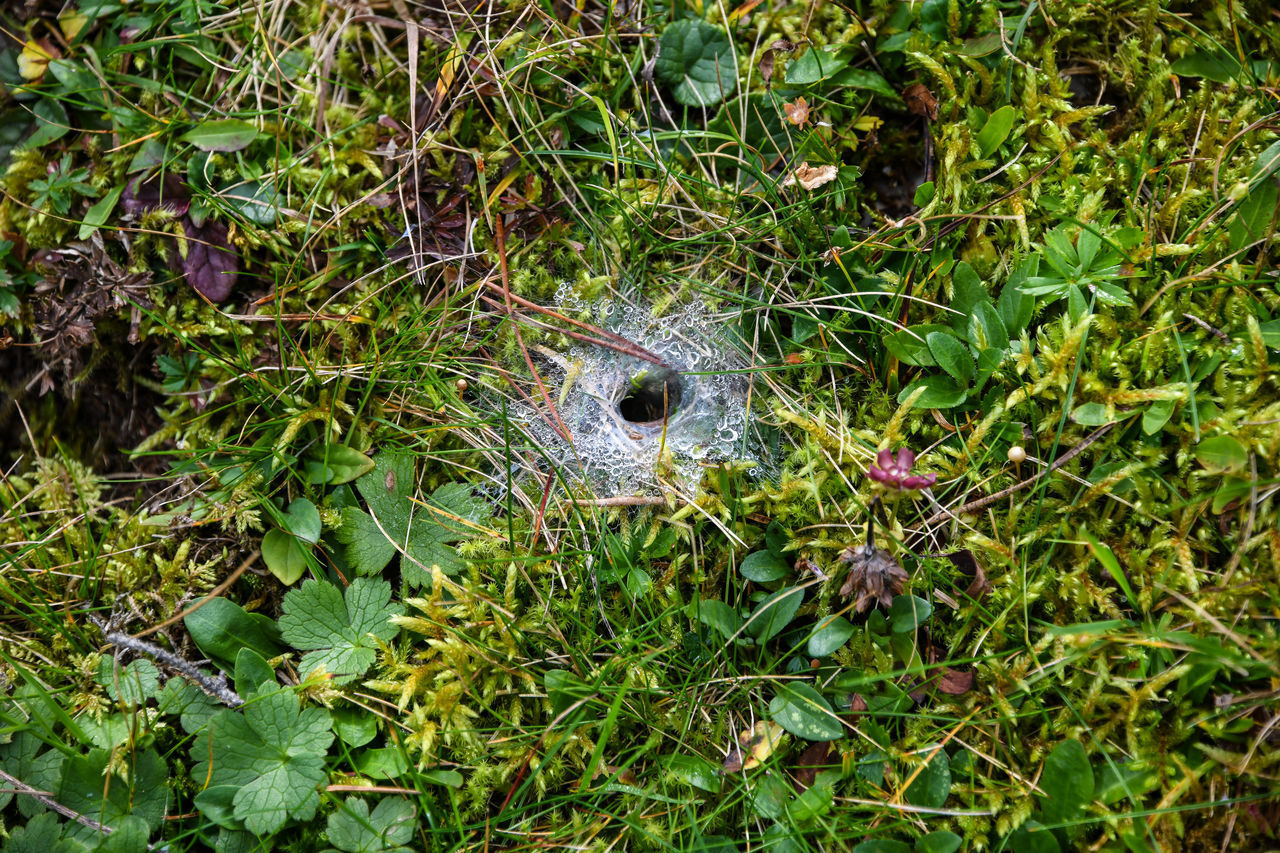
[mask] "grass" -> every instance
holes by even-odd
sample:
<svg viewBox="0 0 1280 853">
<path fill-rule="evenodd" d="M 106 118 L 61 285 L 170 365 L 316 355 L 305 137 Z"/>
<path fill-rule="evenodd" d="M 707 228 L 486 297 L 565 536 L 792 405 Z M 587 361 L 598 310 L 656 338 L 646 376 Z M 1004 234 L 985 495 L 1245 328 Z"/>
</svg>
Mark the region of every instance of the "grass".
<svg viewBox="0 0 1280 853">
<path fill-rule="evenodd" d="M 1280 294 L 1274 277 L 1280 18 L 1262 3 L 913 2 L 689 4 L 241 4 L 157 0 L 142 4 L 34 5 L 26 20 L 3 16 L 0 237 L 0 427 L 8 438 L 0 484 L 0 834 L 7 849 L 437 849 L 1264 850 L 1276 846 L 1275 717 Z M 593 398 L 624 394 L 642 364 L 673 352 L 714 354 L 684 378 L 750 412 L 750 430 L 711 437 L 696 477 L 681 477 L 681 420 L 663 424 L 656 461 L 624 464 L 626 422 L 580 423 Z M 893 490 L 867 475 L 903 446 L 928 488 Z"/>
</svg>

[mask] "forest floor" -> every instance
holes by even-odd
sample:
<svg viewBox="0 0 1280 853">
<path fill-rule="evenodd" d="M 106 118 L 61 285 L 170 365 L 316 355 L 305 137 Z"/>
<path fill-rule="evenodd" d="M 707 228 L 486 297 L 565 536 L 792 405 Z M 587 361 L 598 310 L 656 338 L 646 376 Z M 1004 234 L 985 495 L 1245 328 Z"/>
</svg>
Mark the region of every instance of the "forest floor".
<svg viewBox="0 0 1280 853">
<path fill-rule="evenodd" d="M 0 835 L 3 851 L 493 850 L 1220 851 L 1280 849 L 1280 242 L 1280 13 L 1263 0 L 851 0 L 845 3 L 596 2 L 25 0 L 0 13 Z"/>
</svg>

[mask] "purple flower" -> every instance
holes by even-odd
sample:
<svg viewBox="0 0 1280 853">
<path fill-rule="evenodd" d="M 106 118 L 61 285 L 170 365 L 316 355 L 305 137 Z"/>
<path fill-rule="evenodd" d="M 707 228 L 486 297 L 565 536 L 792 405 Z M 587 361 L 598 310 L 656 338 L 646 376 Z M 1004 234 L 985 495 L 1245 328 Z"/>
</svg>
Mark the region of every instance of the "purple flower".
<svg viewBox="0 0 1280 853">
<path fill-rule="evenodd" d="M 891 488 L 906 491 L 931 487 L 936 481 L 937 475 L 933 473 L 922 475 L 911 475 L 910 470 L 916 460 L 916 454 L 907 447 L 897 449 L 896 457 L 889 449 L 880 450 L 877 457 L 877 464 L 870 467 L 868 473 L 871 478 Z"/>
</svg>

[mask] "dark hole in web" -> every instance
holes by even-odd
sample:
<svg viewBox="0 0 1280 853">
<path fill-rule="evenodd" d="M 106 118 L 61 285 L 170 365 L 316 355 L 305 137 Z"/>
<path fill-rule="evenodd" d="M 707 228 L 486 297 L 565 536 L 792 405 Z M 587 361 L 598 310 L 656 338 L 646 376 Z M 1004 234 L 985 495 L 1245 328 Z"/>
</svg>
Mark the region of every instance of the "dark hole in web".
<svg viewBox="0 0 1280 853">
<path fill-rule="evenodd" d="M 679 407 L 683 394 L 683 385 L 679 372 L 669 369 L 654 369 L 640 373 L 632 378 L 626 394 L 617 404 L 618 413 L 628 422 L 642 424 L 660 422 L 672 415 Z"/>
</svg>

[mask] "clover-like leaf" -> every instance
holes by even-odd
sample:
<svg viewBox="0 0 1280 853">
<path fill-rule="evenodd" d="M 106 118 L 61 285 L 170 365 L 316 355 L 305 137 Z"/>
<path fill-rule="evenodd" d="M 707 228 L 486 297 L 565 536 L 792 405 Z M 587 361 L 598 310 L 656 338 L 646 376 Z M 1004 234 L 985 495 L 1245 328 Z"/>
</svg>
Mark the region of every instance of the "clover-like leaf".
<svg viewBox="0 0 1280 853">
<path fill-rule="evenodd" d="M 208 787 L 230 786 L 236 789 L 231 798 L 234 816 L 250 832 L 261 835 L 277 832 L 289 819 L 310 820 L 321 802 L 317 788 L 328 778 L 323 765 L 326 753 L 334 738 L 329 713 L 321 708 L 302 709 L 294 692 L 269 682 L 260 686 L 257 696 L 240 711 L 224 710 L 211 720 L 207 729 L 196 737 L 190 754 L 196 762 L 191 778 L 208 781 Z"/>
<path fill-rule="evenodd" d="M 403 556 L 401 567 L 405 580 L 415 587 L 429 581 L 432 566 L 438 566 L 448 574 L 463 569 L 463 561 L 449 545 L 474 534 L 474 527 L 489 515 L 484 501 L 473 496 L 468 485 L 461 483 L 449 483 L 437 489 L 425 507 L 411 498 L 415 484 L 412 458 L 407 456 L 383 454 L 376 459 L 373 470 L 356 480 L 356 488 L 365 499 L 369 512 L 346 506 L 343 511 L 343 523 L 336 532 L 337 538 L 348 546 L 348 559 L 360 574 L 371 574 L 382 570 L 399 551 Z"/>
<path fill-rule="evenodd" d="M 737 69 L 734 63 L 731 43 L 725 31 L 701 20 L 685 19 L 669 25 L 662 33 L 659 43 L 659 54 L 655 63 L 655 73 L 662 82 L 672 87 L 676 101 L 687 106 L 704 107 L 716 105 L 736 87 Z"/>
<path fill-rule="evenodd" d="M 347 853 L 399 853 L 408 849 L 403 846 L 412 839 L 416 809 L 412 803 L 404 799 L 384 798 L 371 812 L 366 801 L 355 797 L 344 800 L 342 808 L 329 817 L 327 826 L 329 838 L 336 848 Z"/>
<path fill-rule="evenodd" d="M 385 641 L 393 638 L 399 629 L 390 619 L 404 612 L 402 605 L 390 603 L 391 585 L 382 579 L 358 578 L 347 589 L 344 596 L 334 585 L 324 581 L 310 580 L 286 595 L 283 602 L 284 613 L 279 622 L 283 638 L 296 648 L 309 651 L 302 657 L 301 670 L 304 676 L 321 668 L 333 675 L 334 682 L 340 684 L 349 682 L 364 674 L 373 663 L 376 655 L 375 639 Z"/>
</svg>

